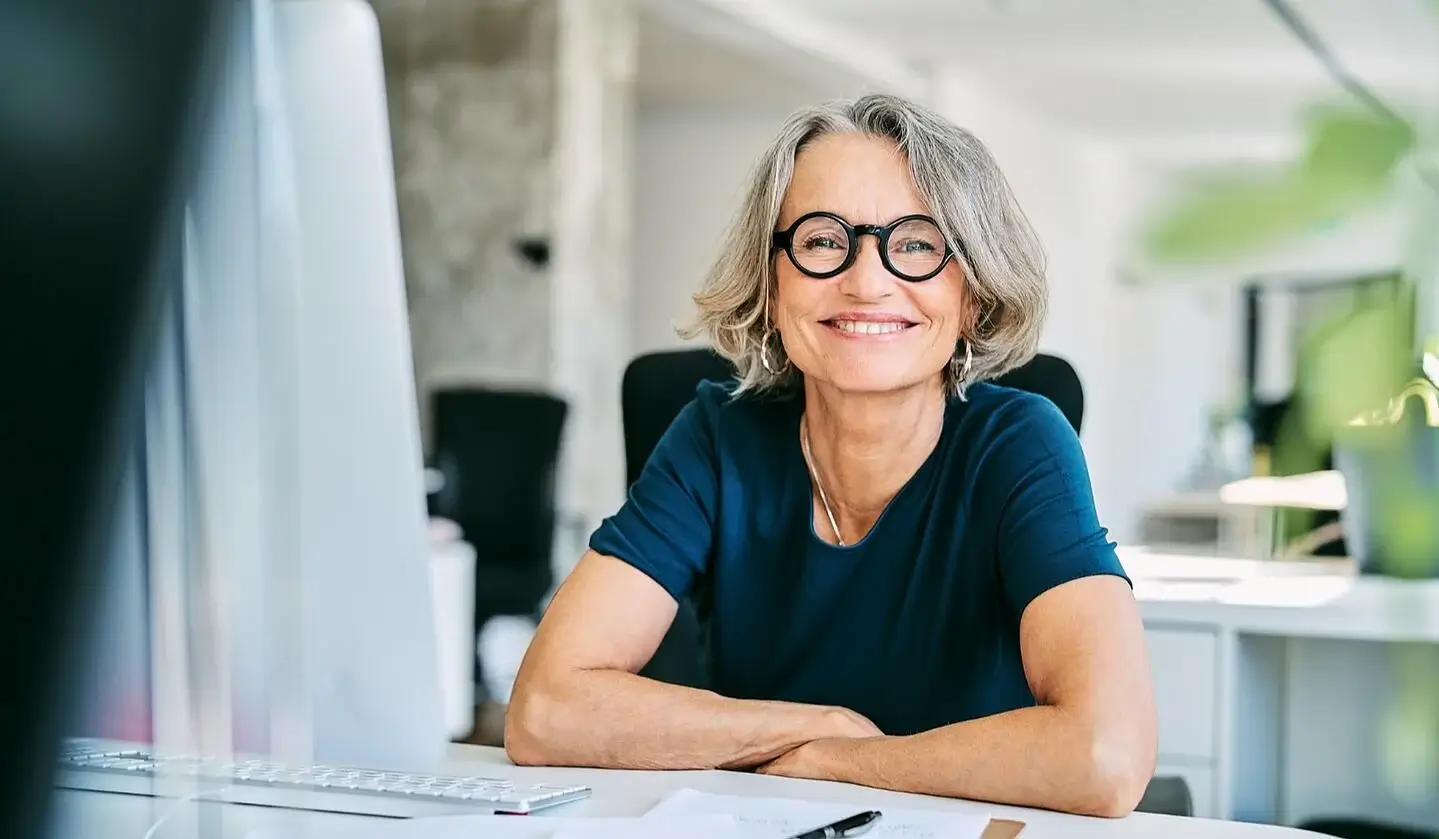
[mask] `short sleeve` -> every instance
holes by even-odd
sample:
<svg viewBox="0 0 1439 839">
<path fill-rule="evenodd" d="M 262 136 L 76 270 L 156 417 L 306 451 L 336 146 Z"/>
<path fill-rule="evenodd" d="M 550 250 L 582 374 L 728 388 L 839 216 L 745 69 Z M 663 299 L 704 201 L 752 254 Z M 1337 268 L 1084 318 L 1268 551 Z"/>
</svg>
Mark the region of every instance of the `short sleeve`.
<svg viewBox="0 0 1439 839">
<path fill-rule="evenodd" d="M 1059 409 L 1044 398 L 1026 393 L 1005 407 L 988 459 L 984 489 L 1003 502 L 998 508 L 997 555 L 1003 592 L 1017 615 L 1022 613 L 1035 598 L 1054 587 L 1079 578 L 1098 575 L 1116 575 L 1128 581 L 1106 529 L 1099 523 L 1090 477 L 1078 436 Z"/>
<path fill-rule="evenodd" d="M 678 601 L 686 597 L 696 578 L 706 570 L 713 544 L 713 533 L 718 497 L 718 473 L 715 428 L 722 393 L 717 385 L 703 384 L 661 437 L 619 511 L 604 520 L 590 538 L 589 547 L 595 552 L 622 560 L 654 579 Z"/>
</svg>

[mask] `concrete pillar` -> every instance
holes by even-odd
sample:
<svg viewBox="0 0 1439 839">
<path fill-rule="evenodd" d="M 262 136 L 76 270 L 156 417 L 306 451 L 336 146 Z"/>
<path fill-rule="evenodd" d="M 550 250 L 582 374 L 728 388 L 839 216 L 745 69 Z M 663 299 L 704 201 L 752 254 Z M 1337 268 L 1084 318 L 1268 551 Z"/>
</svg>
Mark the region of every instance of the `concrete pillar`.
<svg viewBox="0 0 1439 839">
<path fill-rule="evenodd" d="M 415 360 L 423 417 L 429 392 L 438 385 L 460 382 L 543 387 L 565 398 L 571 406 L 557 492 L 568 531 L 562 534 L 556 560 L 564 571 L 578 558 L 576 537 L 616 509 L 626 493 L 618 390 L 631 343 L 631 146 L 636 56 L 636 11 L 629 0 L 373 0 L 382 27 Z M 526 258 L 523 243 L 547 244 L 549 257 L 540 265 Z"/>
<path fill-rule="evenodd" d="M 551 383 L 572 405 L 560 482 L 564 507 L 577 515 L 581 534 L 618 508 L 626 493 L 619 391 L 624 368 L 631 356 L 632 234 L 631 150 L 634 130 L 637 23 L 633 0 L 558 0 L 558 109 L 554 166 L 555 236 L 552 307 Z M 566 568 L 579 554 L 561 548 L 558 562 Z"/>
<path fill-rule="evenodd" d="M 548 239 L 552 230 L 551 170 L 555 148 L 557 32 L 557 0 L 373 0 L 382 28 L 404 257 L 417 379 L 424 416 L 430 391 L 440 384 L 462 382 L 542 387 L 549 383 L 551 368 L 551 270 L 527 259 L 517 245 L 528 239 Z"/>
</svg>

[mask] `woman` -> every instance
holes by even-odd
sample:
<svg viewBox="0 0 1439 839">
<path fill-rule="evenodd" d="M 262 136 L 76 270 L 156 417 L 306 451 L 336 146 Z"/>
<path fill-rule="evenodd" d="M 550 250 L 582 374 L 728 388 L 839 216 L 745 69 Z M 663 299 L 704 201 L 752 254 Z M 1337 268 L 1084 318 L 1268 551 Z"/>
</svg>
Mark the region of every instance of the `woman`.
<svg viewBox="0 0 1439 839">
<path fill-rule="evenodd" d="M 660 442 L 624 506 L 592 535 L 589 550 L 552 600 L 518 676 L 507 722 L 506 749 L 516 763 L 669 769 L 730 768 L 1108 816 L 1131 812 L 1154 770 L 1156 722 L 1141 623 L 1127 580 L 1096 513 L 1077 435 L 1053 405 L 1039 397 L 984 382 L 1033 357 L 1047 299 L 1039 245 L 991 157 L 974 136 L 902 98 L 870 96 L 803 112 L 790 120 L 761 160 L 722 254 L 697 298 L 701 330 L 740 370 L 737 386 L 703 385 Z M 683 598 L 702 581 L 708 596 L 713 693 L 635 676 L 660 643 Z"/>
</svg>

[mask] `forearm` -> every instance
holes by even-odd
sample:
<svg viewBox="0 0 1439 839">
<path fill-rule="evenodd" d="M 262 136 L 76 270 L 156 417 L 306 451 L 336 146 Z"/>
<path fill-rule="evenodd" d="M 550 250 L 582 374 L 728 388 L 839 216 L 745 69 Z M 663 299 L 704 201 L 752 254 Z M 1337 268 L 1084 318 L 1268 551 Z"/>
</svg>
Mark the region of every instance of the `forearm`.
<svg viewBox="0 0 1439 839">
<path fill-rule="evenodd" d="M 1131 811 L 1142 795 L 1153 770 L 1154 752 L 1140 729 L 1122 724 L 1102 726 L 1053 706 L 1037 706 L 947 726 L 917 735 L 826 743 L 828 774 L 835 780 L 888 789 L 1041 808 L 1099 816 L 1122 816 Z"/>
<path fill-rule="evenodd" d="M 838 736 L 841 728 L 830 724 L 838 711 L 810 705 L 730 699 L 708 691 L 667 684 L 617 670 L 593 670 L 574 673 L 547 686 L 517 690 L 517 701 L 511 705 L 506 727 L 506 749 L 518 763 L 649 769 L 675 769 L 752 768 L 815 738 Z"/>
</svg>

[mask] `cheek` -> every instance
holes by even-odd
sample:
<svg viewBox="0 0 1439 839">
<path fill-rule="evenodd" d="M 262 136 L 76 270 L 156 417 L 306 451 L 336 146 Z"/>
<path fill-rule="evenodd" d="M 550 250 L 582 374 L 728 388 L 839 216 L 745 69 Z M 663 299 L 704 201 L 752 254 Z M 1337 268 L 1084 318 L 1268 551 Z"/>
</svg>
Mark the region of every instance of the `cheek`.
<svg viewBox="0 0 1439 839">
<path fill-rule="evenodd" d="M 936 284 L 922 288 L 924 293 L 921 304 L 925 313 L 946 336 L 952 334 L 956 338 L 968 328 L 972 319 L 970 305 L 963 274 L 952 264 L 943 274 L 936 278 Z"/>
<path fill-rule="evenodd" d="M 773 302 L 773 320 L 776 326 L 781 329 L 815 308 L 823 291 L 823 285 L 801 274 L 791 267 L 782 266 L 777 270 L 775 298 Z"/>
</svg>

